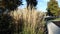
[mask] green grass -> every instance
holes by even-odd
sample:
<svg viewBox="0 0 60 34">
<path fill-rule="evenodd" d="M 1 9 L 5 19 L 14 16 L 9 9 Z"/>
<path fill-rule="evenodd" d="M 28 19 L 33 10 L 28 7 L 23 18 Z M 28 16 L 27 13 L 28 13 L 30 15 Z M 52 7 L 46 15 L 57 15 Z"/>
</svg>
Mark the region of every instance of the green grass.
<svg viewBox="0 0 60 34">
<path fill-rule="evenodd" d="M 55 19 L 58 20 L 60 20 L 60 18 Z"/>
<path fill-rule="evenodd" d="M 60 18 L 55 18 L 57 19 L 51 20 L 54 21 L 60 21 Z"/>
</svg>

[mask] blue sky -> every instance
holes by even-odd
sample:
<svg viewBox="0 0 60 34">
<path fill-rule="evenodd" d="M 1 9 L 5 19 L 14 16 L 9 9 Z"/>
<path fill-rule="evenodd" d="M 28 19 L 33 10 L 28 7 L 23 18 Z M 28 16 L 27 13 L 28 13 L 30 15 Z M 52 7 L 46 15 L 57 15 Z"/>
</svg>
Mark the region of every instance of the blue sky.
<svg viewBox="0 0 60 34">
<path fill-rule="evenodd" d="M 37 0 L 38 2 L 37 6 L 37 10 L 41 11 L 46 12 L 47 4 L 47 2 L 50 0 Z M 27 1 L 23 0 L 23 4 L 25 4 L 19 7 L 21 8 L 25 8 L 26 6 L 26 2 Z M 60 0 L 57 0 L 59 4 L 60 7 Z"/>
</svg>

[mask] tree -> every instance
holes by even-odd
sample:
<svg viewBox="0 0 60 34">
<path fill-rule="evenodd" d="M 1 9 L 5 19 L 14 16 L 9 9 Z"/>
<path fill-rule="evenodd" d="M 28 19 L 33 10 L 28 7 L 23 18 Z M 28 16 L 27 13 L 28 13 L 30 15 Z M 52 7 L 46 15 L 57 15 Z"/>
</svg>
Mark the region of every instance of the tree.
<svg viewBox="0 0 60 34">
<path fill-rule="evenodd" d="M 22 5 L 22 0 L 1 0 L 0 3 L 1 1 L 0 6 L 1 7 L 4 9 L 12 10 L 16 10 L 18 6 Z"/>
<path fill-rule="evenodd" d="M 54 15 L 50 12 L 50 10 L 48 8 L 47 12 L 48 10 L 47 15 L 52 16 Z"/>
<path fill-rule="evenodd" d="M 47 10 L 49 12 L 47 12 L 49 16 L 58 16 L 58 10 L 59 12 L 58 8 L 59 10 L 58 3 L 56 0 L 50 0 L 50 2 L 48 2 L 47 7 L 48 5 Z"/>
<path fill-rule="evenodd" d="M 10 10 L 14 10 L 15 9 L 22 4 L 22 0 L 5 0 L 6 4 L 6 8 Z"/>
<path fill-rule="evenodd" d="M 6 10 L 13 11 L 11 10 L 16 10 L 18 6 L 20 6 L 22 4 L 22 0 L 0 0 L 0 34 L 12 34 L 16 31 L 14 29 L 13 20 L 14 18 L 8 14 L 4 14 L 4 13 Z"/>
<path fill-rule="evenodd" d="M 34 7 L 35 8 L 37 4 L 37 0 L 26 0 L 27 4 L 27 9 L 29 6 L 29 4 L 31 9 Z"/>
</svg>

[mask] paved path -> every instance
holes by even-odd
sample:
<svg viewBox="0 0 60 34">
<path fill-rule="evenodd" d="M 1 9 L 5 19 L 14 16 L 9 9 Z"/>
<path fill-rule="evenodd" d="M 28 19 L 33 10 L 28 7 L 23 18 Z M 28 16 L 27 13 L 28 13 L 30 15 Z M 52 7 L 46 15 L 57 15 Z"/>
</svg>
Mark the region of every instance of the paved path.
<svg viewBox="0 0 60 34">
<path fill-rule="evenodd" d="M 59 27 L 52 22 L 48 22 L 47 25 L 48 30 L 48 34 L 60 34 L 60 27 Z"/>
</svg>

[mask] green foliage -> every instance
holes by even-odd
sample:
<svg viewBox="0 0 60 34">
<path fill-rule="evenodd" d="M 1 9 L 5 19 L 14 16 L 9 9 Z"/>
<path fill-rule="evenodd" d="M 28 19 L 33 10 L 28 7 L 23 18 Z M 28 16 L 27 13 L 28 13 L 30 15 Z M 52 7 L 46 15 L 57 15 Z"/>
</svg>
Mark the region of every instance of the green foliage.
<svg viewBox="0 0 60 34">
<path fill-rule="evenodd" d="M 50 2 L 48 2 L 48 5 L 47 10 L 50 14 L 51 15 L 52 14 L 54 16 L 58 16 L 59 7 L 58 6 L 58 2 L 55 0 L 50 0 Z"/>
<path fill-rule="evenodd" d="M 6 4 L 6 7 L 11 10 L 14 10 L 15 9 L 22 4 L 22 0 L 5 0 Z"/>
<path fill-rule="evenodd" d="M 11 11 L 12 10 L 16 10 L 18 6 L 22 5 L 22 0 L 2 0 L 1 2 L 0 0 L 1 4 L 0 2 L 0 7 L 4 8 L 2 9 L 7 9 Z"/>
</svg>

